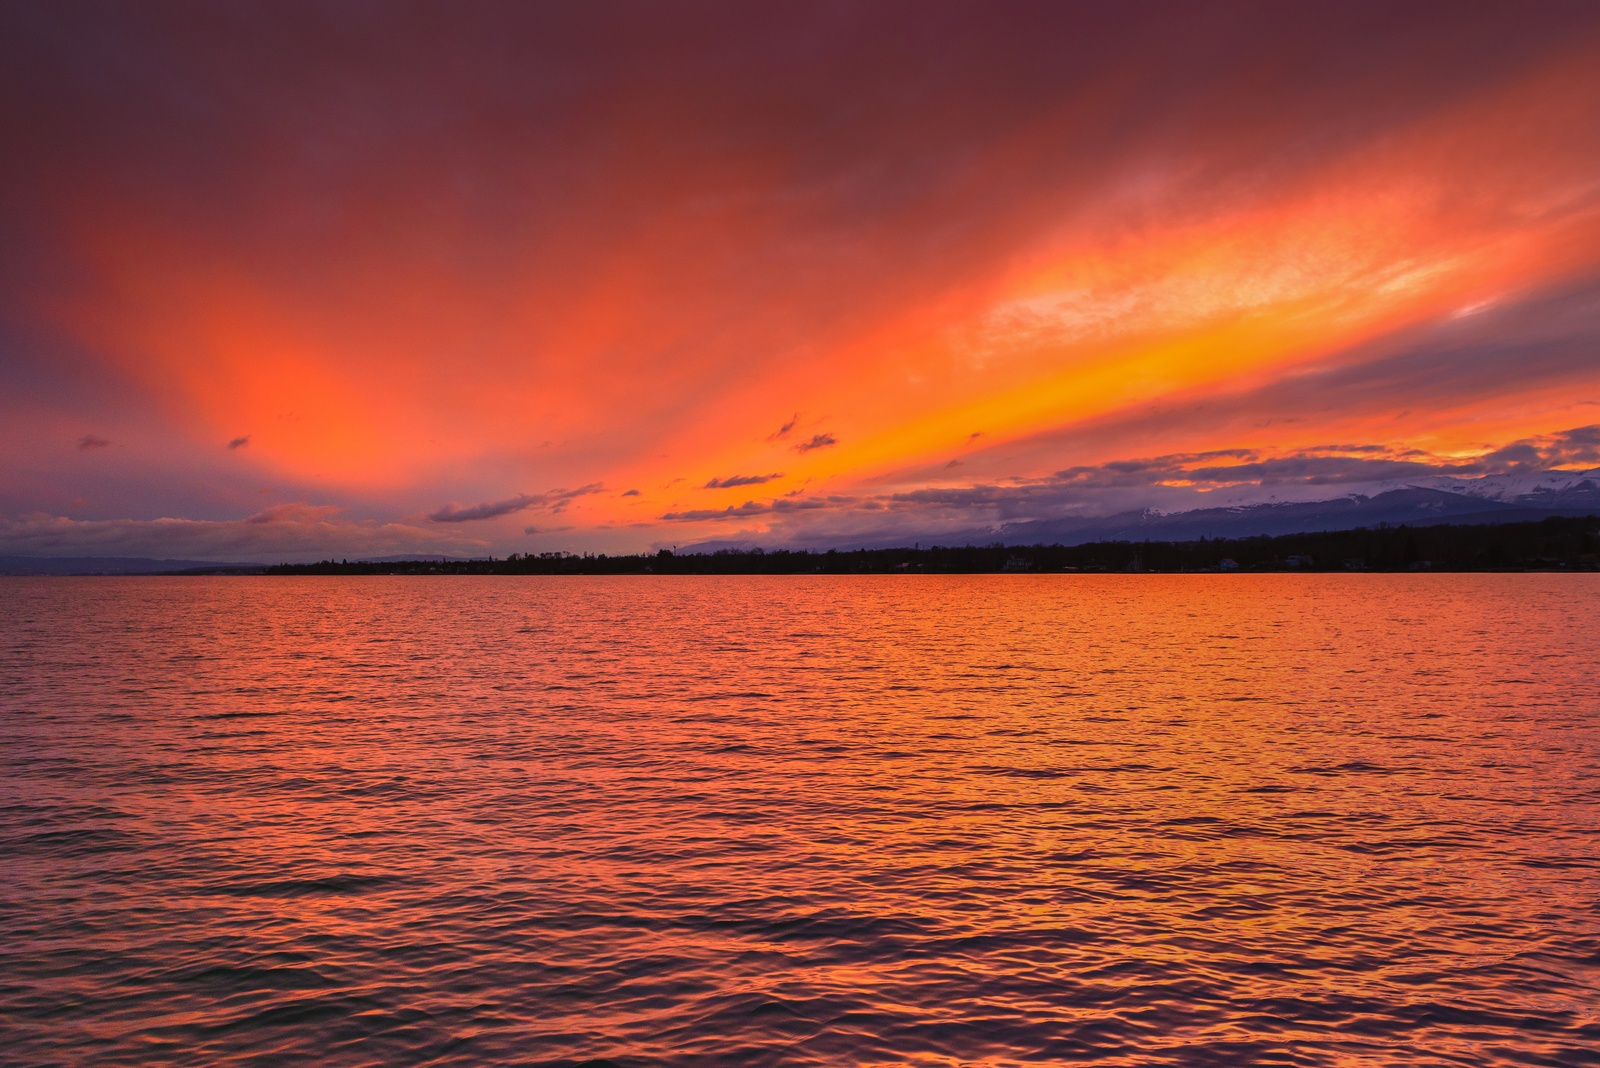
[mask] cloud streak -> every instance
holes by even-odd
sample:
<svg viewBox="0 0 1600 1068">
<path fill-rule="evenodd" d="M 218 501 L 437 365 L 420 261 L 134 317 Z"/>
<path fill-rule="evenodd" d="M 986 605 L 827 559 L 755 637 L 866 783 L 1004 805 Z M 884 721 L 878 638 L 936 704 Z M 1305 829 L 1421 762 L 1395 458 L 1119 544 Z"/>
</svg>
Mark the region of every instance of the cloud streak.
<svg viewBox="0 0 1600 1068">
<path fill-rule="evenodd" d="M 474 522 L 493 519 L 531 509 L 546 509 L 552 512 L 562 511 L 573 501 L 581 497 L 602 492 L 604 484 L 596 482 L 574 489 L 559 489 L 540 494 L 520 494 L 512 498 L 466 506 L 455 504 L 446 505 L 431 513 L 428 518 L 435 523 L 453 523 Z"/>
<path fill-rule="evenodd" d="M 703 487 L 707 489 L 732 488 L 763 484 L 777 480 L 786 476 L 781 472 L 762 475 L 738 475 L 721 478 L 712 478 Z"/>
<path fill-rule="evenodd" d="M 797 444 L 793 447 L 796 452 L 804 453 L 837 445 L 837 441 L 834 435 L 830 433 L 818 433 L 808 440 Z"/>
</svg>

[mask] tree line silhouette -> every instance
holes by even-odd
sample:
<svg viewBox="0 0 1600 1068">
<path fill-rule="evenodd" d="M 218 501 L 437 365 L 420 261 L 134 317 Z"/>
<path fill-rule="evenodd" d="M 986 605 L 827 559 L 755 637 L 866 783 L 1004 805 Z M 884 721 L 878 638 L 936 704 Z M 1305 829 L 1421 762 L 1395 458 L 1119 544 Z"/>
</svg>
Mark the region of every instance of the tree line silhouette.
<svg viewBox="0 0 1600 1068">
<path fill-rule="evenodd" d="M 1600 570 L 1600 518 L 1553 517 L 1533 522 L 1475 525 L 1395 526 L 1285 535 L 1181 541 L 1116 541 L 1073 545 L 1008 546 L 1003 544 L 898 548 L 807 550 L 719 550 L 714 552 L 619 555 L 554 552 L 468 560 L 436 558 L 385 562 L 330 560 L 308 564 L 282 564 L 258 570 L 273 575 L 530 574 L 553 575 L 696 574 L 824 574 L 1058 572 L 1467 571 Z"/>
</svg>

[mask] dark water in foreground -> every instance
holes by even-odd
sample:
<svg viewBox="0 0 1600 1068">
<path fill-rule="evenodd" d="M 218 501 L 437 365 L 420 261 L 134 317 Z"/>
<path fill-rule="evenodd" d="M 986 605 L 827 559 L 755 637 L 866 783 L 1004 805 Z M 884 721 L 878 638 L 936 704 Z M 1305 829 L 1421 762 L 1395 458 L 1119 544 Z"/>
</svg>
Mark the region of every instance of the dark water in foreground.
<svg viewBox="0 0 1600 1068">
<path fill-rule="evenodd" d="M 0 1063 L 17 1064 L 1016 1065 L 1600 1065 L 1600 582 L 1593 576 L 1348 575 L 586 579 L 440 578 L 0 580 Z"/>
</svg>

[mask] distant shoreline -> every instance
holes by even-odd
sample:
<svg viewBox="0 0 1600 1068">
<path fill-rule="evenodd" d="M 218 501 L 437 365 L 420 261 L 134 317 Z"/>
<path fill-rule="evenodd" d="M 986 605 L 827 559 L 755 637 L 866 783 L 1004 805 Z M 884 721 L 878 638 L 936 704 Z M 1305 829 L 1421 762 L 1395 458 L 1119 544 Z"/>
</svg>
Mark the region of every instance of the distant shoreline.
<svg viewBox="0 0 1600 1068">
<path fill-rule="evenodd" d="M 1314 533 L 1175 541 L 1109 541 L 1070 545 L 972 545 L 840 550 L 762 550 L 620 555 L 548 553 L 468 560 L 439 557 L 373 561 L 328 560 L 306 564 L 209 564 L 129 558 L 0 558 L 0 576 L 387 575 L 616 575 L 1108 573 L 1600 572 L 1600 517 L 1592 515 L 1510 523 L 1414 526 L 1403 525 Z"/>
<path fill-rule="evenodd" d="M 444 574 L 467 575 L 608 575 L 1109 573 L 1545 572 L 1600 571 L 1600 517 L 1585 516 L 1503 524 L 1398 526 L 1288 535 L 1180 541 L 1102 542 L 1073 545 L 927 547 L 813 551 L 732 551 L 625 555 L 545 553 L 481 560 L 337 561 L 252 568 L 188 569 L 167 574 L 368 575 Z"/>
</svg>

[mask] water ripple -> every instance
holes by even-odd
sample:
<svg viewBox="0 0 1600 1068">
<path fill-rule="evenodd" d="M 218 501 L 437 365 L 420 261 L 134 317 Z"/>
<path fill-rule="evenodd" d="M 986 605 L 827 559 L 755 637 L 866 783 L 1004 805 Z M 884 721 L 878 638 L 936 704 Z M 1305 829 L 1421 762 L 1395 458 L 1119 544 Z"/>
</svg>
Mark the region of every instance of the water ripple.
<svg viewBox="0 0 1600 1068">
<path fill-rule="evenodd" d="M 0 586 L 0 1024 L 4 1064 L 728 1066 L 1289 1065 L 1600 1065 L 1600 633 L 1594 576 L 1287 576 L 660 578 L 12 579 Z"/>
</svg>

